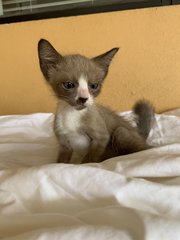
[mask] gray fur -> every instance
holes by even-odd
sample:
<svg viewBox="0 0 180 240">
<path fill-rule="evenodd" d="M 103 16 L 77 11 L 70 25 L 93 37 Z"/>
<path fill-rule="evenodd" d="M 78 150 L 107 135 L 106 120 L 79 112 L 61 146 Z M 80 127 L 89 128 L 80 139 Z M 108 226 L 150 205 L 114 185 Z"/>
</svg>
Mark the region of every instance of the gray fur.
<svg viewBox="0 0 180 240">
<path fill-rule="evenodd" d="M 154 117 L 154 108 L 151 104 L 151 103 L 146 100 L 140 100 L 134 105 L 133 110 L 136 115 L 137 115 L 137 119 L 136 121 L 139 132 L 145 139 L 148 137 L 150 130 L 151 129 Z"/>
<path fill-rule="evenodd" d="M 39 60 L 42 73 L 54 91 L 58 99 L 58 103 L 56 115 L 54 123 L 54 129 L 60 145 L 60 152 L 58 162 L 71 162 L 76 163 L 99 162 L 112 157 L 144 150 L 151 147 L 146 143 L 146 139 L 149 133 L 153 119 L 154 113 L 153 107 L 146 101 L 140 101 L 135 104 L 134 108 L 134 112 L 137 116 L 137 128 L 132 126 L 130 123 L 119 116 L 111 110 L 94 102 L 90 104 L 79 102 L 76 98 L 78 90 L 78 79 L 83 75 L 87 78 L 89 96 L 93 99 L 99 95 L 110 64 L 114 56 L 118 50 L 118 48 L 111 49 L 111 50 L 92 59 L 79 55 L 80 54 L 74 55 L 63 56 L 57 52 L 51 44 L 46 40 L 40 40 L 38 46 Z M 72 82 L 74 87 L 71 89 L 63 89 L 63 82 Z M 90 84 L 99 84 L 96 89 L 92 88 Z"/>
</svg>

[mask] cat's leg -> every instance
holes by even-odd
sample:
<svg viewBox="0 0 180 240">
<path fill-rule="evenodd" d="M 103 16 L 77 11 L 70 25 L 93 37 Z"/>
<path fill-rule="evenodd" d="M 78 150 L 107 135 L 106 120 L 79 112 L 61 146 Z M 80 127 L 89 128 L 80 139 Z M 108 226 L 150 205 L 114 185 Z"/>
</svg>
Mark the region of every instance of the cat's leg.
<svg viewBox="0 0 180 240">
<path fill-rule="evenodd" d="M 95 137 L 91 142 L 88 152 L 84 158 L 83 157 L 82 163 L 97 162 L 103 161 L 102 160 L 102 156 L 109 141 L 109 135 L 107 134 L 101 135 L 101 138 L 99 138 Z"/>
<path fill-rule="evenodd" d="M 70 163 L 71 158 L 72 154 L 72 150 L 66 147 L 62 146 L 60 146 L 59 153 L 57 161 L 59 163 Z"/>
<path fill-rule="evenodd" d="M 59 163 L 70 163 L 70 162 L 72 155 L 73 151 L 65 135 L 59 135 L 61 136 L 57 136 L 59 143 L 59 153 L 57 161 Z"/>
<path fill-rule="evenodd" d="M 124 127 L 120 127 L 116 128 L 112 135 L 112 146 L 117 155 L 121 155 L 128 154 L 140 151 L 151 148 L 146 142 L 146 140 L 134 129 L 128 129 Z"/>
</svg>

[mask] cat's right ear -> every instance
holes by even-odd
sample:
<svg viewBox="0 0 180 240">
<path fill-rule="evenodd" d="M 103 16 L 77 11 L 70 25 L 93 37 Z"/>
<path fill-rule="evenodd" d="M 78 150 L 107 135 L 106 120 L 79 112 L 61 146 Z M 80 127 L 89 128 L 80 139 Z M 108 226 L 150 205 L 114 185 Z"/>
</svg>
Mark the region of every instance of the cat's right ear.
<svg viewBox="0 0 180 240">
<path fill-rule="evenodd" d="M 61 62 L 63 58 L 56 50 L 47 40 L 43 39 L 41 39 L 38 43 L 38 50 L 39 62 L 41 70 L 45 78 L 49 81 L 50 72 L 54 69 L 56 69 L 57 65 L 57 64 Z"/>
<path fill-rule="evenodd" d="M 110 50 L 109 51 L 102 54 L 92 59 L 92 60 L 96 63 L 104 70 L 105 76 L 107 75 L 109 66 L 115 54 L 118 52 L 119 48 L 114 48 Z"/>
</svg>

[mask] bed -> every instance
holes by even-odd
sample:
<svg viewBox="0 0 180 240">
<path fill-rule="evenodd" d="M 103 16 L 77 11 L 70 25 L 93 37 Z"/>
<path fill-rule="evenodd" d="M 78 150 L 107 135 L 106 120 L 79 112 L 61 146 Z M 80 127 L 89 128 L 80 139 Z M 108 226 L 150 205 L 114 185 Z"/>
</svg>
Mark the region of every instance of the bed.
<svg viewBox="0 0 180 240">
<path fill-rule="evenodd" d="M 9 115 L 0 117 L 0 235 L 0 239 L 11 240 L 30 240 L 63 239 L 84 240 L 93 239 L 130 240 L 134 239 L 141 240 L 171 240 L 179 239 L 180 232 L 180 108 L 163 114 L 156 114 L 154 124 L 147 141 L 155 147 L 151 149 L 128 155 L 109 159 L 101 163 L 92 163 L 79 165 L 67 164 L 57 164 L 58 144 L 52 129 L 54 115 L 50 113 L 41 113 L 26 115 Z M 131 112 L 123 112 L 123 116 L 131 121 Z"/>
</svg>

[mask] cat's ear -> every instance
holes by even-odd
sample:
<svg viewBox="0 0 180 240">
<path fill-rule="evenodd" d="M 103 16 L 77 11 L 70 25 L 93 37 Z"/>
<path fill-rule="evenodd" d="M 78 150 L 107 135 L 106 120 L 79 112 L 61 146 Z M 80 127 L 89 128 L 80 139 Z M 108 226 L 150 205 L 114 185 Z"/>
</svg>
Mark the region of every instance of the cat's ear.
<svg viewBox="0 0 180 240">
<path fill-rule="evenodd" d="M 47 40 L 43 39 L 41 39 L 38 43 L 38 52 L 40 67 L 43 74 L 48 81 L 49 79 L 49 74 L 52 69 L 56 68 L 57 64 L 61 62 L 63 60 L 63 56 L 58 53 L 55 49 Z"/>
<path fill-rule="evenodd" d="M 109 66 L 115 54 L 118 52 L 119 48 L 114 48 L 100 55 L 93 58 L 91 59 L 94 61 L 102 68 L 103 68 L 103 69 L 105 73 L 105 75 L 107 74 Z"/>
</svg>

